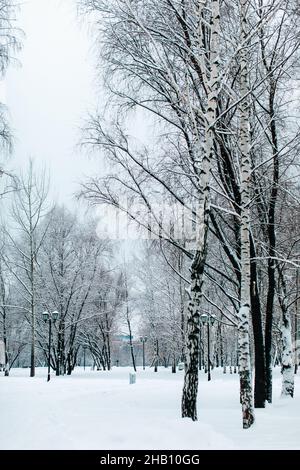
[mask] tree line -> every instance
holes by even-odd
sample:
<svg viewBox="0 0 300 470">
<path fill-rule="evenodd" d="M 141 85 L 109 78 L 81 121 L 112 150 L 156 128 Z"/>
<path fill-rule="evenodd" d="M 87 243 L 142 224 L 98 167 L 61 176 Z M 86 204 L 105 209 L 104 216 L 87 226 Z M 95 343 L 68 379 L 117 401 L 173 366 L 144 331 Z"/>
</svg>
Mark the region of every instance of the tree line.
<svg viewBox="0 0 300 470">
<path fill-rule="evenodd" d="M 299 139 L 297 83 L 299 68 L 299 6 L 297 1 L 257 0 L 224 1 L 216 0 L 112 0 L 83 1 L 81 5 L 85 13 L 91 13 L 100 57 L 99 67 L 109 97 L 105 111 L 99 108 L 86 127 L 84 143 L 99 150 L 99 154 L 110 162 L 111 173 L 102 177 L 92 177 L 82 185 L 82 196 L 94 204 L 108 204 L 124 212 L 146 230 L 157 233 L 162 245 L 168 244 L 178 250 L 189 264 L 187 276 L 180 277 L 185 286 L 185 377 L 182 400 L 182 416 L 196 420 L 199 359 L 199 317 L 207 302 L 221 318 L 225 314 L 238 323 L 240 387 L 244 429 L 250 427 L 254 420 L 254 407 L 263 408 L 266 401 L 272 402 L 272 374 L 276 335 L 279 331 L 282 337 L 283 394 L 293 396 L 291 317 L 296 319 L 297 289 L 296 281 L 299 264 L 299 233 L 297 224 L 290 222 L 299 218 L 298 153 Z M 164 226 L 158 203 L 180 204 L 197 226 L 195 242 L 192 247 L 184 236 L 179 238 Z M 129 131 L 133 113 L 148 124 L 148 137 L 138 144 Z M 252 388 L 250 348 L 254 342 L 254 392 Z M 126 204 L 124 194 L 137 204 Z M 177 266 L 172 266 L 178 275 L 183 275 Z"/>
<path fill-rule="evenodd" d="M 266 402 L 272 403 L 272 376 L 274 364 L 280 363 L 282 372 L 282 395 L 294 397 L 294 374 L 298 368 L 299 238 L 299 53 L 299 1 L 292 0 L 150 0 L 79 0 L 80 13 L 91 19 L 99 61 L 99 71 L 106 94 L 105 106 L 101 103 L 83 130 L 82 145 L 93 149 L 110 169 L 101 176 L 95 175 L 83 182 L 78 195 L 92 205 L 109 207 L 135 224 L 143 241 L 134 248 L 133 258 L 116 262 L 117 244 L 98 235 L 96 221 L 81 222 L 64 208 L 48 207 L 46 175 L 36 176 L 31 165 L 26 175 L 8 176 L 9 185 L 1 192 L 14 191 L 10 213 L 12 224 L 2 229 L 1 268 L 1 314 L 4 338 L 10 328 L 11 338 L 19 338 L 11 358 L 17 355 L 24 335 L 30 336 L 31 375 L 35 375 L 36 347 L 47 358 L 46 330 L 37 311 L 55 309 L 59 312 L 51 354 L 51 364 L 58 374 L 73 371 L 81 345 L 88 347 L 97 365 L 110 369 L 114 355 L 113 337 L 125 328 L 129 335 L 129 353 L 136 368 L 132 325 L 139 318 L 138 334 L 147 336 L 147 359 L 155 367 L 171 364 L 174 372 L 178 361 L 185 363 L 181 416 L 197 420 L 197 400 L 199 369 L 217 364 L 239 369 L 243 428 L 249 428 L 254 422 L 254 408 L 264 408 Z M 210 321 L 215 320 L 210 343 L 204 334 L 203 315 Z M 143 138 L 137 139 L 131 122 L 142 124 Z M 24 313 L 14 321 L 15 311 Z M 5 1 L 4 14 L 11 2 Z"/>
</svg>

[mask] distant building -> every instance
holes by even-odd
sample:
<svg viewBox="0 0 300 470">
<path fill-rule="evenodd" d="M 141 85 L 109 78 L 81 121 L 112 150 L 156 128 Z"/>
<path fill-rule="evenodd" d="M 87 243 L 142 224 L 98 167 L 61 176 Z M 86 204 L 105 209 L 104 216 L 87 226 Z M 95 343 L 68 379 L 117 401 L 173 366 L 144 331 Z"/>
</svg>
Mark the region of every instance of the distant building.
<svg viewBox="0 0 300 470">
<path fill-rule="evenodd" d="M 117 341 L 127 342 L 130 341 L 130 335 L 120 334 L 122 335 L 116 335 L 116 337 L 115 337 Z M 133 340 L 133 335 L 131 339 Z"/>
</svg>

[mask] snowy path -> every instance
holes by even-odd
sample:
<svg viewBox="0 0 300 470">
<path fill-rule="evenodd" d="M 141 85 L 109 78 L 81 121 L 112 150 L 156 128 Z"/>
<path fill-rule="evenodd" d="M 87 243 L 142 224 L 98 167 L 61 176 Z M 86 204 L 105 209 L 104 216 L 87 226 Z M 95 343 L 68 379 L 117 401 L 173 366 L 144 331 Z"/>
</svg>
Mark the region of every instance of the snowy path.
<svg viewBox="0 0 300 470">
<path fill-rule="evenodd" d="M 129 385 L 128 378 L 129 368 L 114 368 L 111 373 L 77 370 L 72 377 L 54 377 L 46 383 L 46 369 L 38 369 L 37 377 L 33 379 L 27 378 L 28 370 L 13 370 L 10 378 L 0 377 L 1 422 L 0 435 L 0 449 L 7 449 L 271 449 L 300 449 L 300 398 L 298 393 L 300 385 L 300 377 L 296 378 L 296 396 L 294 400 L 283 400 L 279 399 L 280 385 L 280 370 L 275 370 L 274 404 L 264 410 L 256 410 L 256 425 L 248 431 L 241 430 L 241 415 L 238 393 L 238 375 L 222 374 L 221 370 L 213 370 L 213 380 L 208 384 L 205 374 L 201 373 L 199 392 L 199 421 L 195 423 L 180 418 L 180 403 L 183 373 L 171 374 L 170 369 L 160 369 L 156 375 L 152 370 L 138 371 L 136 385 Z"/>
</svg>

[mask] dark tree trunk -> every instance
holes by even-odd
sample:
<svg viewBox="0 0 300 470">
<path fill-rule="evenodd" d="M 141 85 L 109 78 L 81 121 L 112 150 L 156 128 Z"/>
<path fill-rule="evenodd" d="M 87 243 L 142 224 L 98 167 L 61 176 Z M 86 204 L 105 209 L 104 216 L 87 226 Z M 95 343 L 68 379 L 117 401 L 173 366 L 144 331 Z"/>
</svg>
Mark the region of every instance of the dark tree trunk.
<svg viewBox="0 0 300 470">
<path fill-rule="evenodd" d="M 202 354 L 203 356 L 202 347 L 202 333 L 201 324 L 199 324 L 199 370 L 203 369 L 202 368 Z"/>
<path fill-rule="evenodd" d="M 65 364 L 64 349 L 64 339 L 65 329 L 63 320 L 60 321 L 60 322 L 58 334 L 57 347 L 58 352 L 57 354 L 56 375 L 57 376 L 58 376 L 64 373 Z"/>
<path fill-rule="evenodd" d="M 250 234 L 251 277 L 251 304 L 252 322 L 254 338 L 255 368 L 254 391 L 254 404 L 255 408 L 264 408 L 265 406 L 266 378 L 265 357 L 261 308 L 258 289 L 257 274 L 257 265 L 254 259 L 256 255 L 253 238 Z"/>
<path fill-rule="evenodd" d="M 35 375 L 35 349 L 34 340 L 32 339 L 31 345 L 30 368 L 30 377 L 34 377 Z M 33 338 L 34 337 L 34 333 L 32 333 Z"/>
<path fill-rule="evenodd" d="M 181 332 L 181 340 L 182 344 L 181 351 L 181 361 L 184 362 L 184 354 L 185 334 L 185 324 L 184 303 L 184 289 L 182 284 L 182 280 L 183 279 L 179 278 L 180 299 L 180 312 Z M 178 259 L 178 269 L 180 273 L 182 270 L 182 265 L 183 255 L 184 254 L 180 253 Z"/>
<path fill-rule="evenodd" d="M 189 354 L 185 363 L 185 377 L 182 400 L 182 417 L 188 417 L 195 421 L 197 420 L 197 405 L 199 354 L 199 304 L 201 293 L 203 270 L 199 276 L 199 272 L 193 270 L 191 274 L 191 298 L 188 305 L 188 309 L 189 313 L 187 319 L 187 338 Z"/>
<path fill-rule="evenodd" d="M 172 368 L 172 373 L 176 373 L 176 359 L 175 355 L 173 355 Z"/>
<path fill-rule="evenodd" d="M 155 343 L 156 347 L 155 356 L 155 361 L 154 372 L 158 372 L 159 355 L 159 346 L 158 339 L 156 339 Z"/>
<path fill-rule="evenodd" d="M 266 398 L 270 404 L 272 400 L 272 337 L 273 317 L 275 286 L 275 268 L 276 266 L 274 258 L 276 255 L 276 245 L 275 218 L 276 204 L 278 192 L 279 170 L 278 144 L 274 105 L 276 92 L 276 82 L 271 73 L 270 82 L 270 94 L 269 99 L 270 121 L 270 126 L 272 143 L 273 161 L 273 177 L 268 214 L 268 224 L 267 228 L 268 232 L 269 244 L 268 275 L 268 288 L 266 314 L 265 337 L 266 365 Z"/>
<path fill-rule="evenodd" d="M 77 353 L 72 350 L 70 351 L 69 352 L 67 358 L 67 371 L 66 369 L 67 375 L 71 375 L 74 369 L 76 362 Z"/>
<path fill-rule="evenodd" d="M 131 353 L 132 365 L 135 372 L 136 372 L 136 368 L 135 359 L 134 353 L 132 340 L 130 340 L 130 349 Z"/>
<path fill-rule="evenodd" d="M 294 337 L 295 351 L 294 370 L 294 374 L 297 374 L 299 362 L 299 354 L 298 333 L 298 312 L 299 282 L 299 272 L 297 269 L 296 278 L 296 299 L 295 308 L 294 329 Z"/>
<path fill-rule="evenodd" d="M 220 324 L 218 324 L 217 333 L 217 343 L 218 347 L 216 348 L 215 355 L 216 367 L 219 368 L 220 364 L 222 344 L 221 346 Z"/>
<path fill-rule="evenodd" d="M 265 344 L 266 366 L 266 398 L 269 403 L 272 403 L 272 370 L 273 366 L 272 361 L 272 341 L 273 319 L 274 298 L 275 290 L 275 275 L 273 266 L 274 262 L 269 259 L 268 262 L 268 279 L 269 283 L 268 286 L 267 305 L 266 310 L 265 333 Z"/>
<path fill-rule="evenodd" d="M 105 353 L 107 370 L 110 371 L 111 369 L 111 353 L 110 334 L 110 328 L 109 319 L 107 315 L 106 316 L 106 323 L 105 327 L 106 331 L 103 336 L 104 340 L 105 348 Z M 128 316 L 127 323 L 129 320 L 129 324 L 130 322 L 129 318 Z M 131 336 L 131 330 L 129 327 L 130 333 Z M 127 316 L 129 313 L 130 312 L 127 312 Z"/>
<path fill-rule="evenodd" d="M 6 324 L 6 311 L 4 311 L 3 318 L 3 333 L 4 351 L 5 358 L 4 373 L 5 371 L 4 376 L 8 377 L 9 375 L 10 366 L 9 362 L 8 345 L 7 333 Z"/>
<path fill-rule="evenodd" d="M 223 337 L 222 326 L 223 325 L 219 324 L 219 329 L 220 353 L 220 363 L 221 367 L 226 367 L 224 355 L 224 346 Z"/>
</svg>

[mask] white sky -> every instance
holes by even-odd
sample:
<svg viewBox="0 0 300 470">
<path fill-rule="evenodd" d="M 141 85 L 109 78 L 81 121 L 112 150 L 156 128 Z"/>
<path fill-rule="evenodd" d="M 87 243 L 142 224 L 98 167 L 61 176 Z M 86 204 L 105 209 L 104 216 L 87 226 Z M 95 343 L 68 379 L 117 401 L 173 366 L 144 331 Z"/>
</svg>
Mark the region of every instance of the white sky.
<svg viewBox="0 0 300 470">
<path fill-rule="evenodd" d="M 21 5 L 21 10 L 18 14 L 18 24 L 24 31 L 26 36 L 23 42 L 23 50 L 18 56 L 21 66 L 10 66 L 5 80 L 6 100 L 10 115 L 10 120 L 15 140 L 15 148 L 14 155 L 9 164 L 11 171 L 27 165 L 28 157 L 33 157 L 38 164 L 44 165 L 49 169 L 53 196 L 61 202 L 72 205 L 72 195 L 78 188 L 78 184 L 83 175 L 101 171 L 101 161 L 91 161 L 76 147 L 80 137 L 79 128 L 88 111 L 94 109 L 94 102 L 97 96 L 95 82 L 95 63 L 91 49 L 92 42 L 77 16 L 75 0 L 25 0 Z"/>
</svg>

